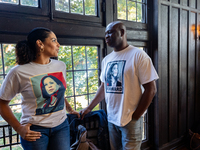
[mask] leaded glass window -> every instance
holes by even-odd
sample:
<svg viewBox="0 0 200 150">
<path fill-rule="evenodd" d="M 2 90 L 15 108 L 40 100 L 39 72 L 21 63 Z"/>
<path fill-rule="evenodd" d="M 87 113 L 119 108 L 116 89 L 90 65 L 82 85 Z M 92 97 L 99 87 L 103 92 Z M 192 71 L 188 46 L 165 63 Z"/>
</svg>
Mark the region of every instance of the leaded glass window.
<svg viewBox="0 0 200 150">
<path fill-rule="evenodd" d="M 38 0 L 0 0 L 0 3 L 7 3 L 19 5 L 22 5 L 34 7 L 38 7 Z"/>
<path fill-rule="evenodd" d="M 147 4 L 146 0 L 117 0 L 117 19 L 131 21 L 136 22 L 140 22 L 145 23 L 145 19 L 146 13 L 145 14 L 146 8 L 146 4 Z"/>
<path fill-rule="evenodd" d="M 60 11 L 66 12 L 69 13 L 85 15 L 97 16 L 97 4 L 96 0 L 55 0 L 55 10 Z"/>
</svg>

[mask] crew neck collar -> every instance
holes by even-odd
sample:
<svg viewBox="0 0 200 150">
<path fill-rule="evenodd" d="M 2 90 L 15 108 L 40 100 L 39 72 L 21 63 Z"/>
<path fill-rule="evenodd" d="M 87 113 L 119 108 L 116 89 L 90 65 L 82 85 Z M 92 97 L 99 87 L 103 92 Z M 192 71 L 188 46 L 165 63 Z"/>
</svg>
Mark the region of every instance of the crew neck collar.
<svg viewBox="0 0 200 150">
<path fill-rule="evenodd" d="M 47 66 L 51 64 L 52 63 L 52 59 L 51 58 L 48 64 L 41 64 L 34 62 L 30 62 L 30 64 L 32 64 L 40 66 Z"/>
</svg>

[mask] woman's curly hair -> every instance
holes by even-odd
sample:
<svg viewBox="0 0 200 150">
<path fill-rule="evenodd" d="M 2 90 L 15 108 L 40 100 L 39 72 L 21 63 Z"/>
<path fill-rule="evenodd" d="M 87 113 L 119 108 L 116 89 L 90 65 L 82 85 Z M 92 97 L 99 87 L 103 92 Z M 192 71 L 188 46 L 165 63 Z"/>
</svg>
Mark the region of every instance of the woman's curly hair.
<svg viewBox="0 0 200 150">
<path fill-rule="evenodd" d="M 15 48 L 16 59 L 16 63 L 18 63 L 20 65 L 28 63 L 35 60 L 36 58 L 37 53 L 36 42 L 37 40 L 41 40 L 43 43 L 47 37 L 48 38 L 49 35 L 52 31 L 46 28 L 40 27 L 36 27 L 38 28 L 34 28 L 29 34 L 28 33 L 27 40 L 21 41 L 18 42 Z"/>
</svg>

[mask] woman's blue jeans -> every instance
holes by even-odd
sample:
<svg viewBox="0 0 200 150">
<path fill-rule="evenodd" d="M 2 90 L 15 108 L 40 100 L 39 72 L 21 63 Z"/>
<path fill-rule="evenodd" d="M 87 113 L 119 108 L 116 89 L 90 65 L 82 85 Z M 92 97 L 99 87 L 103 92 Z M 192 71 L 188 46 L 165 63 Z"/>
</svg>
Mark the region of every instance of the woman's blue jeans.
<svg viewBox="0 0 200 150">
<path fill-rule="evenodd" d="M 33 142 L 27 141 L 22 138 L 21 139 L 21 144 L 24 149 L 25 150 L 70 150 L 70 132 L 68 120 L 66 119 L 64 122 L 56 127 L 52 128 L 47 128 L 39 126 L 33 125 L 30 128 L 31 130 L 41 132 L 41 138 L 34 141 Z"/>
<path fill-rule="evenodd" d="M 143 117 L 139 117 L 141 118 L 137 120 L 131 120 L 126 126 L 122 127 L 117 126 L 109 122 L 108 123 L 109 135 L 111 150 L 140 150 L 141 145 L 142 141 L 143 123 Z"/>
</svg>

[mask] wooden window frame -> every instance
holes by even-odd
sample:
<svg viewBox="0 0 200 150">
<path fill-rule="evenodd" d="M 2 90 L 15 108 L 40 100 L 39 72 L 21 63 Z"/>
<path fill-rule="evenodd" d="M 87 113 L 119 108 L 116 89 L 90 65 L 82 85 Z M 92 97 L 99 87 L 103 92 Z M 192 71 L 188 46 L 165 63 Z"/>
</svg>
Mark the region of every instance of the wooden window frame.
<svg viewBox="0 0 200 150">
<path fill-rule="evenodd" d="M 23 5 L 14 4 L 8 3 L 0 3 L 0 10 L 7 13 L 7 12 L 12 13 L 17 13 L 21 14 L 20 13 L 32 15 L 48 15 L 49 3 L 49 1 L 45 0 L 38 0 L 38 7 L 34 7 Z"/>
</svg>

